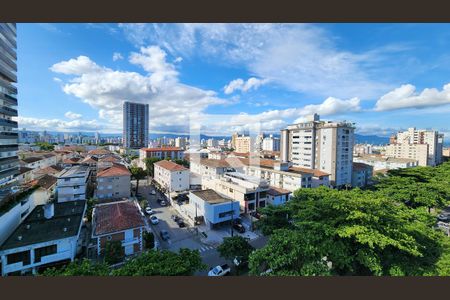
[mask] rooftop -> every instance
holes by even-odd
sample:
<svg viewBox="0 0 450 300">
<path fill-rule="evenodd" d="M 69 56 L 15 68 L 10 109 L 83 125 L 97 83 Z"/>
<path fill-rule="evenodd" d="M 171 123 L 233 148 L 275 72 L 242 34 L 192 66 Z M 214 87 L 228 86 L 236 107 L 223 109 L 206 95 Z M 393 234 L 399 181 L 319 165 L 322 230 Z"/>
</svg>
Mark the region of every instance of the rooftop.
<svg viewBox="0 0 450 300">
<path fill-rule="evenodd" d="M 97 173 L 97 177 L 102 177 L 121 176 L 131 176 L 131 174 L 127 167 L 126 167 L 123 165 L 119 164 L 115 164 L 113 163 L 112 165 L 106 168 L 101 170 Z"/>
<path fill-rule="evenodd" d="M 199 162 L 200 162 L 201 165 L 205 165 L 214 168 L 218 168 L 222 167 L 223 168 L 228 167 L 232 168 L 241 167 L 243 166 L 242 160 L 240 158 L 234 157 L 229 157 L 225 159 L 213 159 L 201 158 Z"/>
<path fill-rule="evenodd" d="M 187 168 L 181 165 L 175 163 L 171 161 L 163 160 L 159 161 L 154 164 L 156 165 L 170 171 L 183 171 L 188 170 Z"/>
<path fill-rule="evenodd" d="M 30 171 L 34 170 L 34 169 L 22 166 L 20 166 L 19 169 L 19 175 L 23 174 Z"/>
<path fill-rule="evenodd" d="M 33 244 L 57 240 L 74 236 L 76 236 L 80 227 L 86 202 L 78 200 L 79 201 L 74 201 L 59 203 L 54 203 L 54 216 L 48 220 L 44 216 L 44 205 L 37 206 L 30 214 L 9 237 L 0 248 L 0 250 L 10 249 Z"/>
<path fill-rule="evenodd" d="M 207 189 L 205 190 L 195 191 L 191 191 L 191 193 L 197 196 L 210 204 L 216 204 L 228 202 L 232 201 L 232 199 L 229 199 L 224 197 L 220 195 L 215 191 L 211 189 Z"/>
<path fill-rule="evenodd" d="M 298 167 L 291 167 L 290 166 L 289 171 L 296 172 L 298 172 L 312 174 L 314 177 L 329 176 L 330 174 L 326 172 L 321 171 L 317 169 L 313 169 Z"/>
<path fill-rule="evenodd" d="M 94 236 L 102 235 L 116 232 L 134 228 L 143 227 L 145 226 L 144 218 L 138 206 L 134 201 L 127 200 L 125 201 L 113 202 L 104 204 L 96 205 L 94 209 L 93 224 L 94 227 L 93 232 Z"/>
<path fill-rule="evenodd" d="M 64 169 L 56 165 L 53 165 L 42 169 L 37 170 L 36 173 L 37 174 L 48 174 L 53 175 L 58 173 L 62 171 Z"/>
<path fill-rule="evenodd" d="M 109 150 L 101 148 L 97 149 L 95 149 L 88 152 L 89 155 L 106 155 L 112 153 Z"/>
<path fill-rule="evenodd" d="M 28 158 L 24 158 L 21 160 L 27 164 L 42 160 L 44 158 L 40 157 L 26 157 Z"/>
<path fill-rule="evenodd" d="M 56 177 L 51 175 L 45 174 L 40 178 L 32 181 L 33 186 L 35 184 L 43 188 L 48 189 L 55 185 L 57 181 L 57 179 Z"/>
<path fill-rule="evenodd" d="M 68 168 L 67 168 L 63 171 L 62 172 L 58 178 L 62 178 L 79 177 L 84 177 L 89 171 L 89 167 L 87 166 L 83 166 L 79 165 L 81 166 L 75 166 Z"/>
<path fill-rule="evenodd" d="M 275 196 L 289 194 L 291 193 L 291 191 L 281 188 L 273 186 L 270 186 L 269 191 L 268 189 L 267 193 L 273 196 Z"/>
<path fill-rule="evenodd" d="M 361 171 L 364 170 L 371 169 L 374 168 L 370 165 L 364 163 L 354 162 L 353 163 L 353 170 Z"/>
<path fill-rule="evenodd" d="M 396 163 L 394 162 L 403 163 L 412 163 L 418 161 L 414 159 L 402 158 L 397 158 L 389 157 L 378 155 L 362 155 L 360 156 L 355 156 L 355 158 L 367 161 L 374 161 L 387 162 L 391 162 Z"/>
<path fill-rule="evenodd" d="M 139 149 L 146 152 L 151 152 L 168 151 L 184 151 L 181 148 L 177 147 L 163 147 L 159 148 L 145 148 Z"/>
</svg>

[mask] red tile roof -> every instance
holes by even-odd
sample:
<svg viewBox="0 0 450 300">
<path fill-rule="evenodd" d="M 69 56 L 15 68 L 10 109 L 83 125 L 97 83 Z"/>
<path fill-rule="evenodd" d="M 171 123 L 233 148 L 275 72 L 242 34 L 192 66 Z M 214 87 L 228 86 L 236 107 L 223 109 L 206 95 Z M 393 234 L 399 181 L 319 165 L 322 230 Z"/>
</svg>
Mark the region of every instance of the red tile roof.
<svg viewBox="0 0 450 300">
<path fill-rule="evenodd" d="M 290 167 L 289 170 L 292 171 L 297 172 L 301 172 L 306 173 L 313 174 L 313 176 L 318 177 L 324 176 L 328 176 L 331 174 L 315 169 L 311 169 L 299 167 Z"/>
<path fill-rule="evenodd" d="M 88 154 L 93 155 L 104 155 L 112 153 L 109 150 L 101 148 L 97 149 L 91 150 L 88 152 Z"/>
<path fill-rule="evenodd" d="M 144 220 L 139 208 L 134 201 L 125 201 L 108 203 L 95 206 L 93 219 L 94 223 L 94 235 L 98 236 L 99 235 L 109 234 L 121 231 L 145 226 Z"/>
<path fill-rule="evenodd" d="M 103 177 L 122 176 L 131 176 L 131 174 L 127 167 L 123 166 L 125 165 L 117 164 L 113 164 L 113 165 L 106 168 L 98 171 L 97 176 L 98 177 Z"/>
<path fill-rule="evenodd" d="M 82 160 L 81 163 L 94 163 L 94 164 L 98 162 L 98 159 L 96 157 L 92 156 L 88 156 Z"/>
<path fill-rule="evenodd" d="M 140 150 L 147 152 L 151 152 L 168 151 L 184 151 L 181 148 L 177 147 L 162 147 L 160 148 L 141 148 Z"/>
<path fill-rule="evenodd" d="M 43 188 L 48 189 L 55 185 L 57 181 L 57 178 L 53 176 L 46 174 L 40 178 L 31 182 L 32 185 L 38 185 Z"/>
<path fill-rule="evenodd" d="M 269 191 L 268 189 L 268 194 L 275 196 L 289 194 L 291 193 L 291 191 L 281 188 L 273 186 L 270 186 Z"/>
<path fill-rule="evenodd" d="M 120 159 L 117 158 L 113 156 L 107 156 L 109 157 L 102 158 L 98 161 L 103 162 L 120 162 Z"/>
<path fill-rule="evenodd" d="M 63 162 L 65 164 L 73 164 L 80 163 L 78 162 L 82 159 L 78 157 L 75 157 L 73 158 L 64 159 Z"/>
<path fill-rule="evenodd" d="M 181 171 L 188 170 L 187 168 L 181 165 L 175 163 L 171 161 L 163 160 L 159 161 L 154 164 L 156 165 L 170 171 Z"/>
<path fill-rule="evenodd" d="M 36 174 L 46 174 L 53 175 L 58 173 L 62 171 L 64 169 L 56 165 L 52 165 L 52 166 L 47 167 L 36 171 Z"/>
</svg>

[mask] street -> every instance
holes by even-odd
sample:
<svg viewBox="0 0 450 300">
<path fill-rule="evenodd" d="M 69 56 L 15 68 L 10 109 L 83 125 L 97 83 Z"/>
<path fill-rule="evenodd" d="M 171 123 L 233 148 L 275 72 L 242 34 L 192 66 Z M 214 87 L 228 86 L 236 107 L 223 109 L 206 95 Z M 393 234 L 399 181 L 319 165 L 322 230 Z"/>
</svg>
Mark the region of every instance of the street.
<svg viewBox="0 0 450 300">
<path fill-rule="evenodd" d="M 198 249 L 203 261 L 208 267 L 208 269 L 194 274 L 197 276 L 207 276 L 209 269 L 217 265 L 227 263 L 232 266 L 232 262 L 228 261 L 221 257 L 216 249 L 218 245 L 210 245 L 203 243 L 195 230 L 186 223 L 186 227 L 180 228 L 176 222 L 172 220 L 171 216 L 174 215 L 181 217 L 171 205 L 162 206 L 158 203 L 157 199 L 163 199 L 168 203 L 166 195 L 164 195 L 153 186 L 147 184 L 147 180 L 141 180 L 139 183 L 139 194 L 147 200 L 155 215 L 160 221 L 157 225 L 152 225 L 147 214 L 146 217 L 147 222 L 155 234 L 155 239 L 158 240 L 161 250 L 177 251 L 181 248 Z M 250 244 L 257 249 L 262 247 L 267 243 L 268 237 L 261 236 L 254 239 L 250 240 Z M 161 230 L 166 230 L 170 237 L 168 241 L 163 241 L 159 234 Z M 228 228 L 218 229 L 217 234 L 228 236 Z M 151 190 L 155 190 L 156 194 L 151 194 Z M 222 231 L 227 233 L 219 233 Z"/>
</svg>

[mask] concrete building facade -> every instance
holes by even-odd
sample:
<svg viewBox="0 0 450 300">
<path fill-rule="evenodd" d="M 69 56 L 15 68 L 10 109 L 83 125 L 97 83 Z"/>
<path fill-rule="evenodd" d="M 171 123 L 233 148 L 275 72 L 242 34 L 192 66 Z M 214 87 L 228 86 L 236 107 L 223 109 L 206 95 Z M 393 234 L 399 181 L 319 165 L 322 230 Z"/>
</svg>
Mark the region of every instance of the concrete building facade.
<svg viewBox="0 0 450 300">
<path fill-rule="evenodd" d="M 147 104 L 136 103 L 125 101 L 123 104 L 123 146 L 126 148 L 130 148 L 137 149 L 148 146 L 149 124 L 149 105 Z"/>
</svg>

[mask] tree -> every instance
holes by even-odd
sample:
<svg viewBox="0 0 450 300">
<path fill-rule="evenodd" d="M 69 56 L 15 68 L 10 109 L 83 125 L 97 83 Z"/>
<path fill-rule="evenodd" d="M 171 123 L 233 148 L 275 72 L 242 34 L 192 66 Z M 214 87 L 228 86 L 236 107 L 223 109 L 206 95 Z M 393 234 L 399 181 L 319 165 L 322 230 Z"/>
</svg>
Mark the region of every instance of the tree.
<svg viewBox="0 0 450 300">
<path fill-rule="evenodd" d="M 104 263 L 91 263 L 89 259 L 84 259 L 81 261 L 75 261 L 68 264 L 60 268 L 55 268 L 55 267 L 47 269 L 41 274 L 44 276 L 106 276 L 110 274 L 109 266 Z"/>
<path fill-rule="evenodd" d="M 89 198 L 87 201 L 86 215 L 88 222 L 91 222 L 92 220 L 92 215 L 93 209 L 97 200 L 94 198 Z"/>
<path fill-rule="evenodd" d="M 125 265 L 118 269 L 114 270 L 112 274 L 116 276 L 187 276 L 192 275 L 197 271 L 206 269 L 206 265 L 203 264 L 198 250 L 182 249 L 177 253 L 165 250 L 161 251 L 146 251 L 141 255 L 125 263 Z"/>
<path fill-rule="evenodd" d="M 436 220 L 422 208 L 412 209 L 391 199 L 376 191 L 365 191 L 358 189 L 339 191 L 322 187 L 315 189 L 300 189 L 295 192 L 293 198 L 282 207 L 263 209 L 264 214 L 262 223 L 276 224 L 276 216 L 288 211 L 292 222 L 280 229 L 273 229 L 268 245 L 250 255 L 250 266 L 252 274 L 259 274 L 264 265 L 273 270 L 272 274 L 313 275 L 422 275 L 432 271 L 443 252 L 442 242 L 443 234 L 431 228 Z M 323 268 L 322 258 L 333 267 L 328 270 Z M 264 212 L 268 210 L 274 210 L 270 215 Z M 264 218 L 275 218 L 272 222 Z"/>
<path fill-rule="evenodd" d="M 104 248 L 103 252 L 105 263 L 109 264 L 110 265 L 115 264 L 122 261 L 125 255 L 123 246 L 121 241 L 107 241 Z"/>
<path fill-rule="evenodd" d="M 136 193 L 138 193 L 139 183 L 139 181 L 145 178 L 146 174 L 146 173 L 141 167 L 133 166 L 130 168 L 130 172 L 131 172 L 133 177 L 136 181 Z"/>
<path fill-rule="evenodd" d="M 184 159 L 175 159 L 174 162 L 187 168 L 189 168 L 189 161 L 188 161 Z"/>
<path fill-rule="evenodd" d="M 231 237 L 224 237 L 223 242 L 217 249 L 221 257 L 226 258 L 224 259 L 230 260 L 237 256 L 242 257 L 243 260 L 247 260 L 250 254 L 254 250 L 253 246 L 251 246 L 246 238 L 239 236 L 235 236 Z"/>
<path fill-rule="evenodd" d="M 144 164 L 145 164 L 148 176 L 154 177 L 154 163 L 155 163 L 161 160 L 160 159 L 155 157 L 148 157 L 143 159 Z"/>
<path fill-rule="evenodd" d="M 154 234 L 152 232 L 148 232 L 146 230 L 143 234 L 144 245 L 145 249 L 153 249 L 155 244 L 154 245 L 155 239 Z"/>
<path fill-rule="evenodd" d="M 36 142 L 36 145 L 40 147 L 42 149 L 40 150 L 49 151 L 53 151 L 54 149 L 54 145 L 47 142 Z"/>
</svg>

